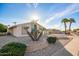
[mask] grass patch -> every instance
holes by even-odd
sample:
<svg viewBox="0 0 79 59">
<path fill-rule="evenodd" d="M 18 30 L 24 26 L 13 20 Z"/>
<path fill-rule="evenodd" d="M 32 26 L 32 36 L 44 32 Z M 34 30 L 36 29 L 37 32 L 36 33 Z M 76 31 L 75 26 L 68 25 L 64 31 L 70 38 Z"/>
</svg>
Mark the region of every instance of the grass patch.
<svg viewBox="0 0 79 59">
<path fill-rule="evenodd" d="M 26 45 L 21 43 L 11 42 L 13 43 L 9 43 L 3 46 L 0 50 L 0 55 L 3 56 L 20 56 L 24 55 L 26 49 Z"/>
</svg>

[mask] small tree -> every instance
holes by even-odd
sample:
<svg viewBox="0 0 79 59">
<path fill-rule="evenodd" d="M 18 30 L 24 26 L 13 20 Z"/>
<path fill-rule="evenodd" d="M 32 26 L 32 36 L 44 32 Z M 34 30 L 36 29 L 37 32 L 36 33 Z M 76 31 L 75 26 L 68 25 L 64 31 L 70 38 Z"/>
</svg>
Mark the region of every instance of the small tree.
<svg viewBox="0 0 79 59">
<path fill-rule="evenodd" d="M 7 32 L 7 26 L 3 25 L 5 24 L 0 24 L 0 32 Z"/>
</svg>

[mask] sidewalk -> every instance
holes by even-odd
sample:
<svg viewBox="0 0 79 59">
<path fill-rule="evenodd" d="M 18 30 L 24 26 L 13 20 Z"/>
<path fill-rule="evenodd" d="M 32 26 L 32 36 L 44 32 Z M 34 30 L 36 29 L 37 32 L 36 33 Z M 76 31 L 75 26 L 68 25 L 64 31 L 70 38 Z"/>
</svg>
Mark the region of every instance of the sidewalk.
<svg viewBox="0 0 79 59">
<path fill-rule="evenodd" d="M 77 56 L 79 51 L 79 36 L 75 35 L 77 34 L 72 33 L 73 37 L 73 40 L 66 45 L 65 47 L 69 52 L 75 56 Z"/>
</svg>

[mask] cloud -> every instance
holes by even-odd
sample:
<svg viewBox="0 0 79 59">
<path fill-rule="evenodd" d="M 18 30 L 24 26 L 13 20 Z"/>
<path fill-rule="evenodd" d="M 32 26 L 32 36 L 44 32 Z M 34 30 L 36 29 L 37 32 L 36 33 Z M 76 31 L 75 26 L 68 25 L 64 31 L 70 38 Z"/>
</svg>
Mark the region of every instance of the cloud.
<svg viewBox="0 0 79 59">
<path fill-rule="evenodd" d="M 33 3 L 34 8 L 37 8 L 39 4 L 37 3 Z"/>
<path fill-rule="evenodd" d="M 35 8 L 37 8 L 39 4 L 37 3 L 27 3 L 26 5 L 30 8 L 33 6 Z"/>
<path fill-rule="evenodd" d="M 78 10 L 79 4 L 73 4 L 69 6 L 63 11 L 58 13 L 57 13 L 53 16 L 47 19 L 46 19 L 45 23 L 47 24 L 53 20 L 57 19 L 58 18 L 62 18 L 63 16 L 70 15 L 74 13 L 79 12 L 79 8 Z"/>
<path fill-rule="evenodd" d="M 31 3 L 26 3 L 26 4 L 30 9 L 32 7 Z"/>
<path fill-rule="evenodd" d="M 60 28 L 61 26 L 61 24 L 55 24 L 55 26 L 54 24 L 52 28 Z"/>
<path fill-rule="evenodd" d="M 59 14 L 57 12 L 55 15 L 47 19 L 46 20 L 45 22 L 46 24 L 55 19 Z"/>
</svg>

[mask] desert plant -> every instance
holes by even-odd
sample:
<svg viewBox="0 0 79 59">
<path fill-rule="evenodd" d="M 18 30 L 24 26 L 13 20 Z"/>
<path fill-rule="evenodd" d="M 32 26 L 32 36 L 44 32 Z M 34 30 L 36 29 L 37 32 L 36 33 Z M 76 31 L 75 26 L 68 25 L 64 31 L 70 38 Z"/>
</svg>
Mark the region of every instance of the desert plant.
<svg viewBox="0 0 79 59">
<path fill-rule="evenodd" d="M 38 41 L 42 35 L 43 31 L 40 31 L 40 33 L 37 29 L 37 24 L 33 24 L 33 29 L 32 27 L 31 32 L 29 32 L 27 27 L 24 27 L 24 28 L 27 32 L 27 33 L 33 41 Z"/>
<path fill-rule="evenodd" d="M 48 37 L 47 40 L 48 43 L 51 44 L 53 43 L 54 45 L 56 42 L 57 38 L 55 37 Z"/>
<path fill-rule="evenodd" d="M 11 42 L 13 43 L 9 43 L 3 46 L 0 50 L 0 55 L 3 56 L 20 56 L 24 55 L 26 49 L 26 45 L 21 43 Z"/>
</svg>

